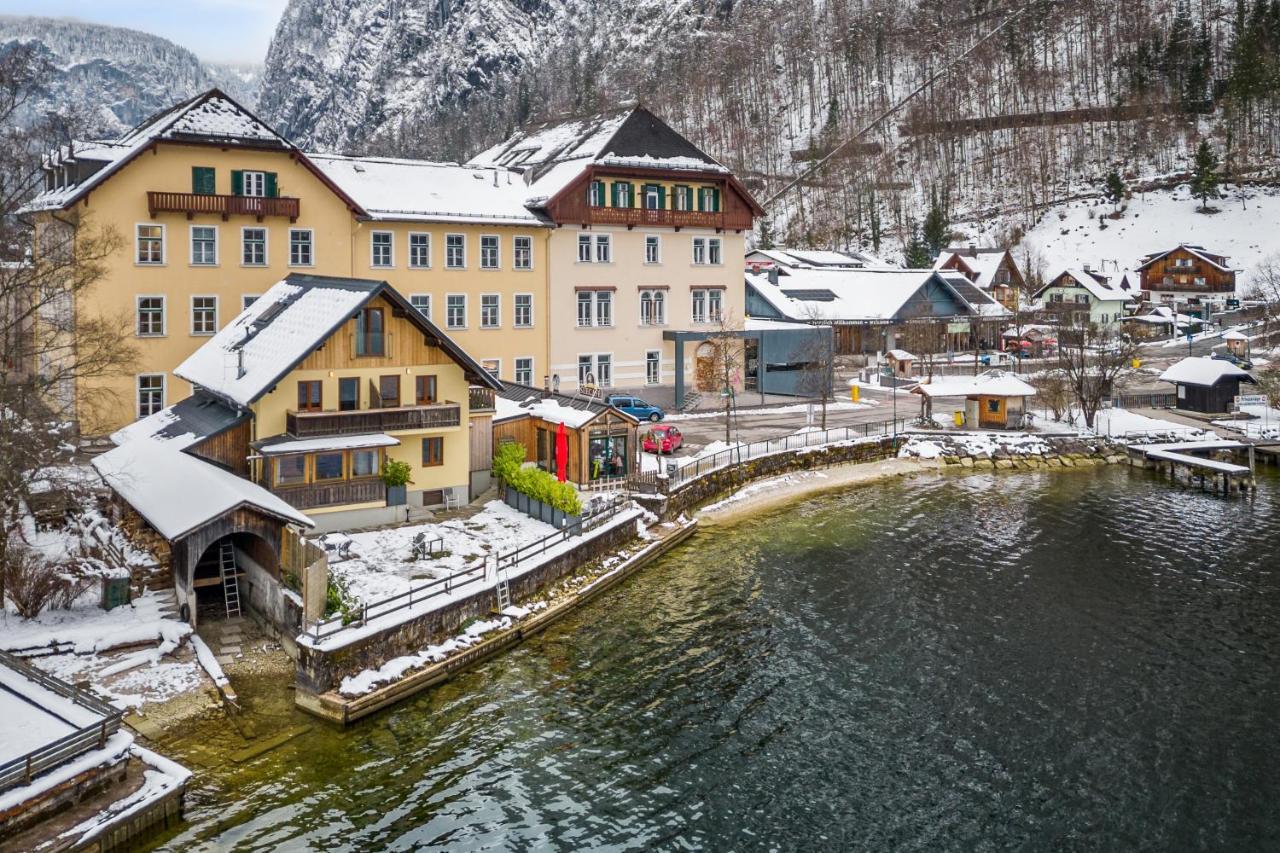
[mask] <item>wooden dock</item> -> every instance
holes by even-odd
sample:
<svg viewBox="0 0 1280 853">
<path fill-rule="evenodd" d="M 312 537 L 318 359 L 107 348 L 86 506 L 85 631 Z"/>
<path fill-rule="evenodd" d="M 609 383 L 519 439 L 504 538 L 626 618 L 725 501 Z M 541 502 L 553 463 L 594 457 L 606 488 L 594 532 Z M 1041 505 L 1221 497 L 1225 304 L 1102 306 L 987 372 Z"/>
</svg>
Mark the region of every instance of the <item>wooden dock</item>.
<svg viewBox="0 0 1280 853">
<path fill-rule="evenodd" d="M 1131 464 L 1168 473 L 1171 481 L 1226 495 L 1247 493 L 1256 489 L 1255 472 L 1255 446 L 1251 443 L 1226 439 L 1128 445 Z"/>
</svg>

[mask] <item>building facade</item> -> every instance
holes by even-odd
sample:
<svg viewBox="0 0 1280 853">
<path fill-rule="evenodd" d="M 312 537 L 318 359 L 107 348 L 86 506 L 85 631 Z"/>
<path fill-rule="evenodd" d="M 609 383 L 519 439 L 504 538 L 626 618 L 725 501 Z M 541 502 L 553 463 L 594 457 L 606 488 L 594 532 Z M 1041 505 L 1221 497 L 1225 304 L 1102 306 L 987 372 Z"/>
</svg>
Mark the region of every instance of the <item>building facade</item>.
<svg viewBox="0 0 1280 853">
<path fill-rule="evenodd" d="M 1051 322 L 1075 325 L 1092 324 L 1100 329 L 1118 330 L 1134 297 L 1132 293 L 1112 287 L 1107 276 L 1087 270 L 1066 270 L 1058 274 L 1036 293 L 1034 297 Z"/>
<path fill-rule="evenodd" d="M 1236 286 L 1236 271 L 1229 267 L 1228 258 L 1195 245 L 1184 244 L 1175 248 L 1145 256 L 1138 267 L 1142 292 L 1148 301 L 1158 303 L 1164 302 L 1185 303 L 1193 301 L 1220 302 L 1235 296 Z"/>
</svg>

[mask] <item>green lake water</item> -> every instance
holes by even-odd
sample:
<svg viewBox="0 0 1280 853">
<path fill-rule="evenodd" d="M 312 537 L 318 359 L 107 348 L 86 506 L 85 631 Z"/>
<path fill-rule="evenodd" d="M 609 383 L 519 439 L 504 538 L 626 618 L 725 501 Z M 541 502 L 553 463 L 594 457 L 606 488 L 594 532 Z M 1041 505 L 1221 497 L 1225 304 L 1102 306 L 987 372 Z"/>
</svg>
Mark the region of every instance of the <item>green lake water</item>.
<svg viewBox="0 0 1280 853">
<path fill-rule="evenodd" d="M 187 801 L 188 825 L 160 845 L 169 850 L 599 849 L 620 850 L 1254 850 L 1280 847 L 1280 480 L 1264 477 L 1256 498 L 1229 500 L 1177 489 L 1125 468 L 1086 473 L 930 475 L 817 497 L 737 524 L 708 530 L 537 638 L 424 695 L 341 732 L 293 711 L 283 684 L 236 682 L 259 732 L 312 724 L 310 731 L 253 761 L 234 763 L 227 723 L 202 723 L 167 743 L 163 751 L 197 770 Z"/>
</svg>

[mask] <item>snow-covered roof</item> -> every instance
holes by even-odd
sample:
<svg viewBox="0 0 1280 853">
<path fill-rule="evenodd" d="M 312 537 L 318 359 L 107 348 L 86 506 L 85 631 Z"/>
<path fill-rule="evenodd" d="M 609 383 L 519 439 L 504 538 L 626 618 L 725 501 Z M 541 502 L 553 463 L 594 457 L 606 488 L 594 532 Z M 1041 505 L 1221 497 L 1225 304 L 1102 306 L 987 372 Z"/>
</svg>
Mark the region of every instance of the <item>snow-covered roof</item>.
<svg viewBox="0 0 1280 853">
<path fill-rule="evenodd" d="M 1178 250 L 1183 250 L 1223 272 L 1229 272 L 1233 271 L 1225 263 L 1227 257 L 1210 253 L 1201 246 L 1189 244 L 1181 244 L 1177 247 L 1145 256 L 1137 269 L 1142 270 L 1159 260 Z M 1216 259 L 1221 258 L 1221 262 Z"/>
<path fill-rule="evenodd" d="M 1013 374 L 1003 370 L 996 369 L 987 371 L 975 377 L 950 377 L 919 385 L 915 390 L 928 397 L 991 396 L 1016 397 L 1027 397 L 1036 395 L 1035 388 Z"/>
<path fill-rule="evenodd" d="M 292 439 L 284 436 L 260 442 L 257 447 L 264 456 L 304 453 L 325 451 L 363 449 L 396 446 L 402 443 L 396 438 L 383 433 L 371 433 L 355 435 L 339 435 L 305 439 Z"/>
<path fill-rule="evenodd" d="M 1225 379 L 1237 378 L 1253 381 L 1248 372 L 1230 361 L 1205 357 L 1187 357 L 1171 366 L 1160 375 L 1161 380 L 1175 383 L 1202 386 L 1212 386 Z"/>
<path fill-rule="evenodd" d="M 746 273 L 746 281 L 784 317 L 789 319 L 845 321 L 868 320 L 888 320 L 894 317 L 906 303 L 934 275 L 932 271 L 914 270 L 832 270 L 794 268 L 780 284 L 772 284 L 767 275 Z"/>
<path fill-rule="evenodd" d="M 406 319 L 417 325 L 465 370 L 470 380 L 496 389 L 500 384 L 392 288 L 383 281 L 292 274 L 269 289 L 175 369 L 173 374 L 238 406 L 247 407 L 264 394 L 372 299 L 381 294 L 404 307 Z"/>
<path fill-rule="evenodd" d="M 127 425 L 111 435 L 111 440 L 118 445 L 141 439 L 165 443 L 179 450 L 185 449 L 250 417 L 249 412 L 229 406 L 217 398 L 198 391 L 191 396 L 158 412 Z"/>
<path fill-rule="evenodd" d="M 826 250 L 812 250 L 777 248 L 767 249 L 757 248 L 748 253 L 746 265 L 749 269 L 753 262 L 760 263 L 762 259 L 770 262 L 785 270 L 796 268 L 839 268 L 858 269 L 862 268 L 877 269 L 900 269 L 869 253 L 860 251 L 841 252 Z"/>
<path fill-rule="evenodd" d="M 934 270 L 941 270 L 953 258 L 958 258 L 965 267 L 976 276 L 971 283 L 984 290 L 990 290 L 994 283 L 995 274 L 1001 266 L 1007 254 L 1007 250 L 990 248 L 958 249 L 950 248 L 940 253 L 934 264 Z"/>
<path fill-rule="evenodd" d="M 1036 299 L 1052 287 L 1071 287 L 1072 285 L 1064 280 L 1064 276 L 1070 277 L 1076 285 L 1085 290 L 1095 299 L 1099 301 L 1131 301 L 1137 298 L 1136 294 L 1129 291 L 1121 290 L 1101 281 L 1093 274 L 1087 271 L 1076 269 L 1067 269 L 1036 293 Z"/>
<path fill-rule="evenodd" d="M 808 330 L 816 328 L 830 328 L 826 326 L 817 326 L 808 323 L 749 317 L 744 320 L 743 328 L 747 331 L 799 330 Z"/>
<path fill-rule="evenodd" d="M 252 482 L 224 469 L 161 442 L 138 440 L 126 443 L 95 458 L 92 464 L 106 482 L 167 540 L 174 541 L 203 525 L 245 504 L 282 520 L 308 527 L 314 526 L 312 521 L 281 498 Z"/>
<path fill-rule="evenodd" d="M 308 158 L 327 177 L 360 205 L 373 219 L 500 224 L 542 226 L 545 222 L 526 207 L 528 189 L 522 176 L 504 168 L 486 168 L 447 163 L 386 158 L 360 158 L 326 154 L 307 154 Z"/>
<path fill-rule="evenodd" d="M 563 423 L 569 428 L 580 428 L 604 412 L 612 410 L 615 416 L 638 423 L 636 418 L 607 404 L 600 398 L 552 393 L 529 386 L 503 382 L 503 387 L 495 397 L 495 423 L 528 415 L 556 424 Z"/>
<path fill-rule="evenodd" d="M 1054 326 L 1046 324 L 1022 324 L 1020 328 L 1015 326 L 1005 330 L 1002 334 L 1002 337 L 1009 338 L 1016 338 L 1023 337 L 1032 332 L 1049 333 L 1054 331 Z"/>
<path fill-rule="evenodd" d="M 536 124 L 520 130 L 501 142 L 475 156 L 469 161 L 470 165 L 507 167 L 524 169 L 572 159 L 591 160 L 602 154 L 605 145 L 619 129 L 631 113 L 629 108 L 591 115 Z"/>
<path fill-rule="evenodd" d="M 150 117 L 118 138 L 62 146 L 46 158 L 45 165 L 54 167 L 68 162 L 84 160 L 102 163 L 101 167 L 78 182 L 40 192 L 24 206 L 23 211 L 61 209 L 76 201 L 156 141 L 194 141 L 231 146 L 248 145 L 289 150 L 292 146 L 267 125 L 218 89 L 211 89 Z"/>
<path fill-rule="evenodd" d="M 1250 337 L 1238 329 L 1231 329 L 1223 335 L 1224 340 L 1231 341 L 1248 341 Z"/>
<path fill-rule="evenodd" d="M 906 350 L 898 349 L 891 349 L 886 354 L 886 356 L 892 358 L 896 361 L 906 361 L 915 360 L 916 356 Z"/>
</svg>

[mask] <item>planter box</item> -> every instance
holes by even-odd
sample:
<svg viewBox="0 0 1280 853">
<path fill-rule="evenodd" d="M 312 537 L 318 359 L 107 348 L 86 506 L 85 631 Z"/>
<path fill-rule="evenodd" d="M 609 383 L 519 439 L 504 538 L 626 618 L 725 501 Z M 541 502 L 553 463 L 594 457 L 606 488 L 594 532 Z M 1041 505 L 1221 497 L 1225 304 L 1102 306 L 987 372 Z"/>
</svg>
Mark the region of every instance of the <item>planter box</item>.
<svg viewBox="0 0 1280 853">
<path fill-rule="evenodd" d="M 505 486 L 505 500 L 508 505 L 531 517 L 549 524 L 559 529 L 566 527 L 581 529 L 581 517 L 569 514 L 513 489 Z"/>
<path fill-rule="evenodd" d="M 386 486 L 386 502 L 388 506 L 401 506 L 407 504 L 407 485 L 402 485 L 398 486 Z"/>
</svg>

